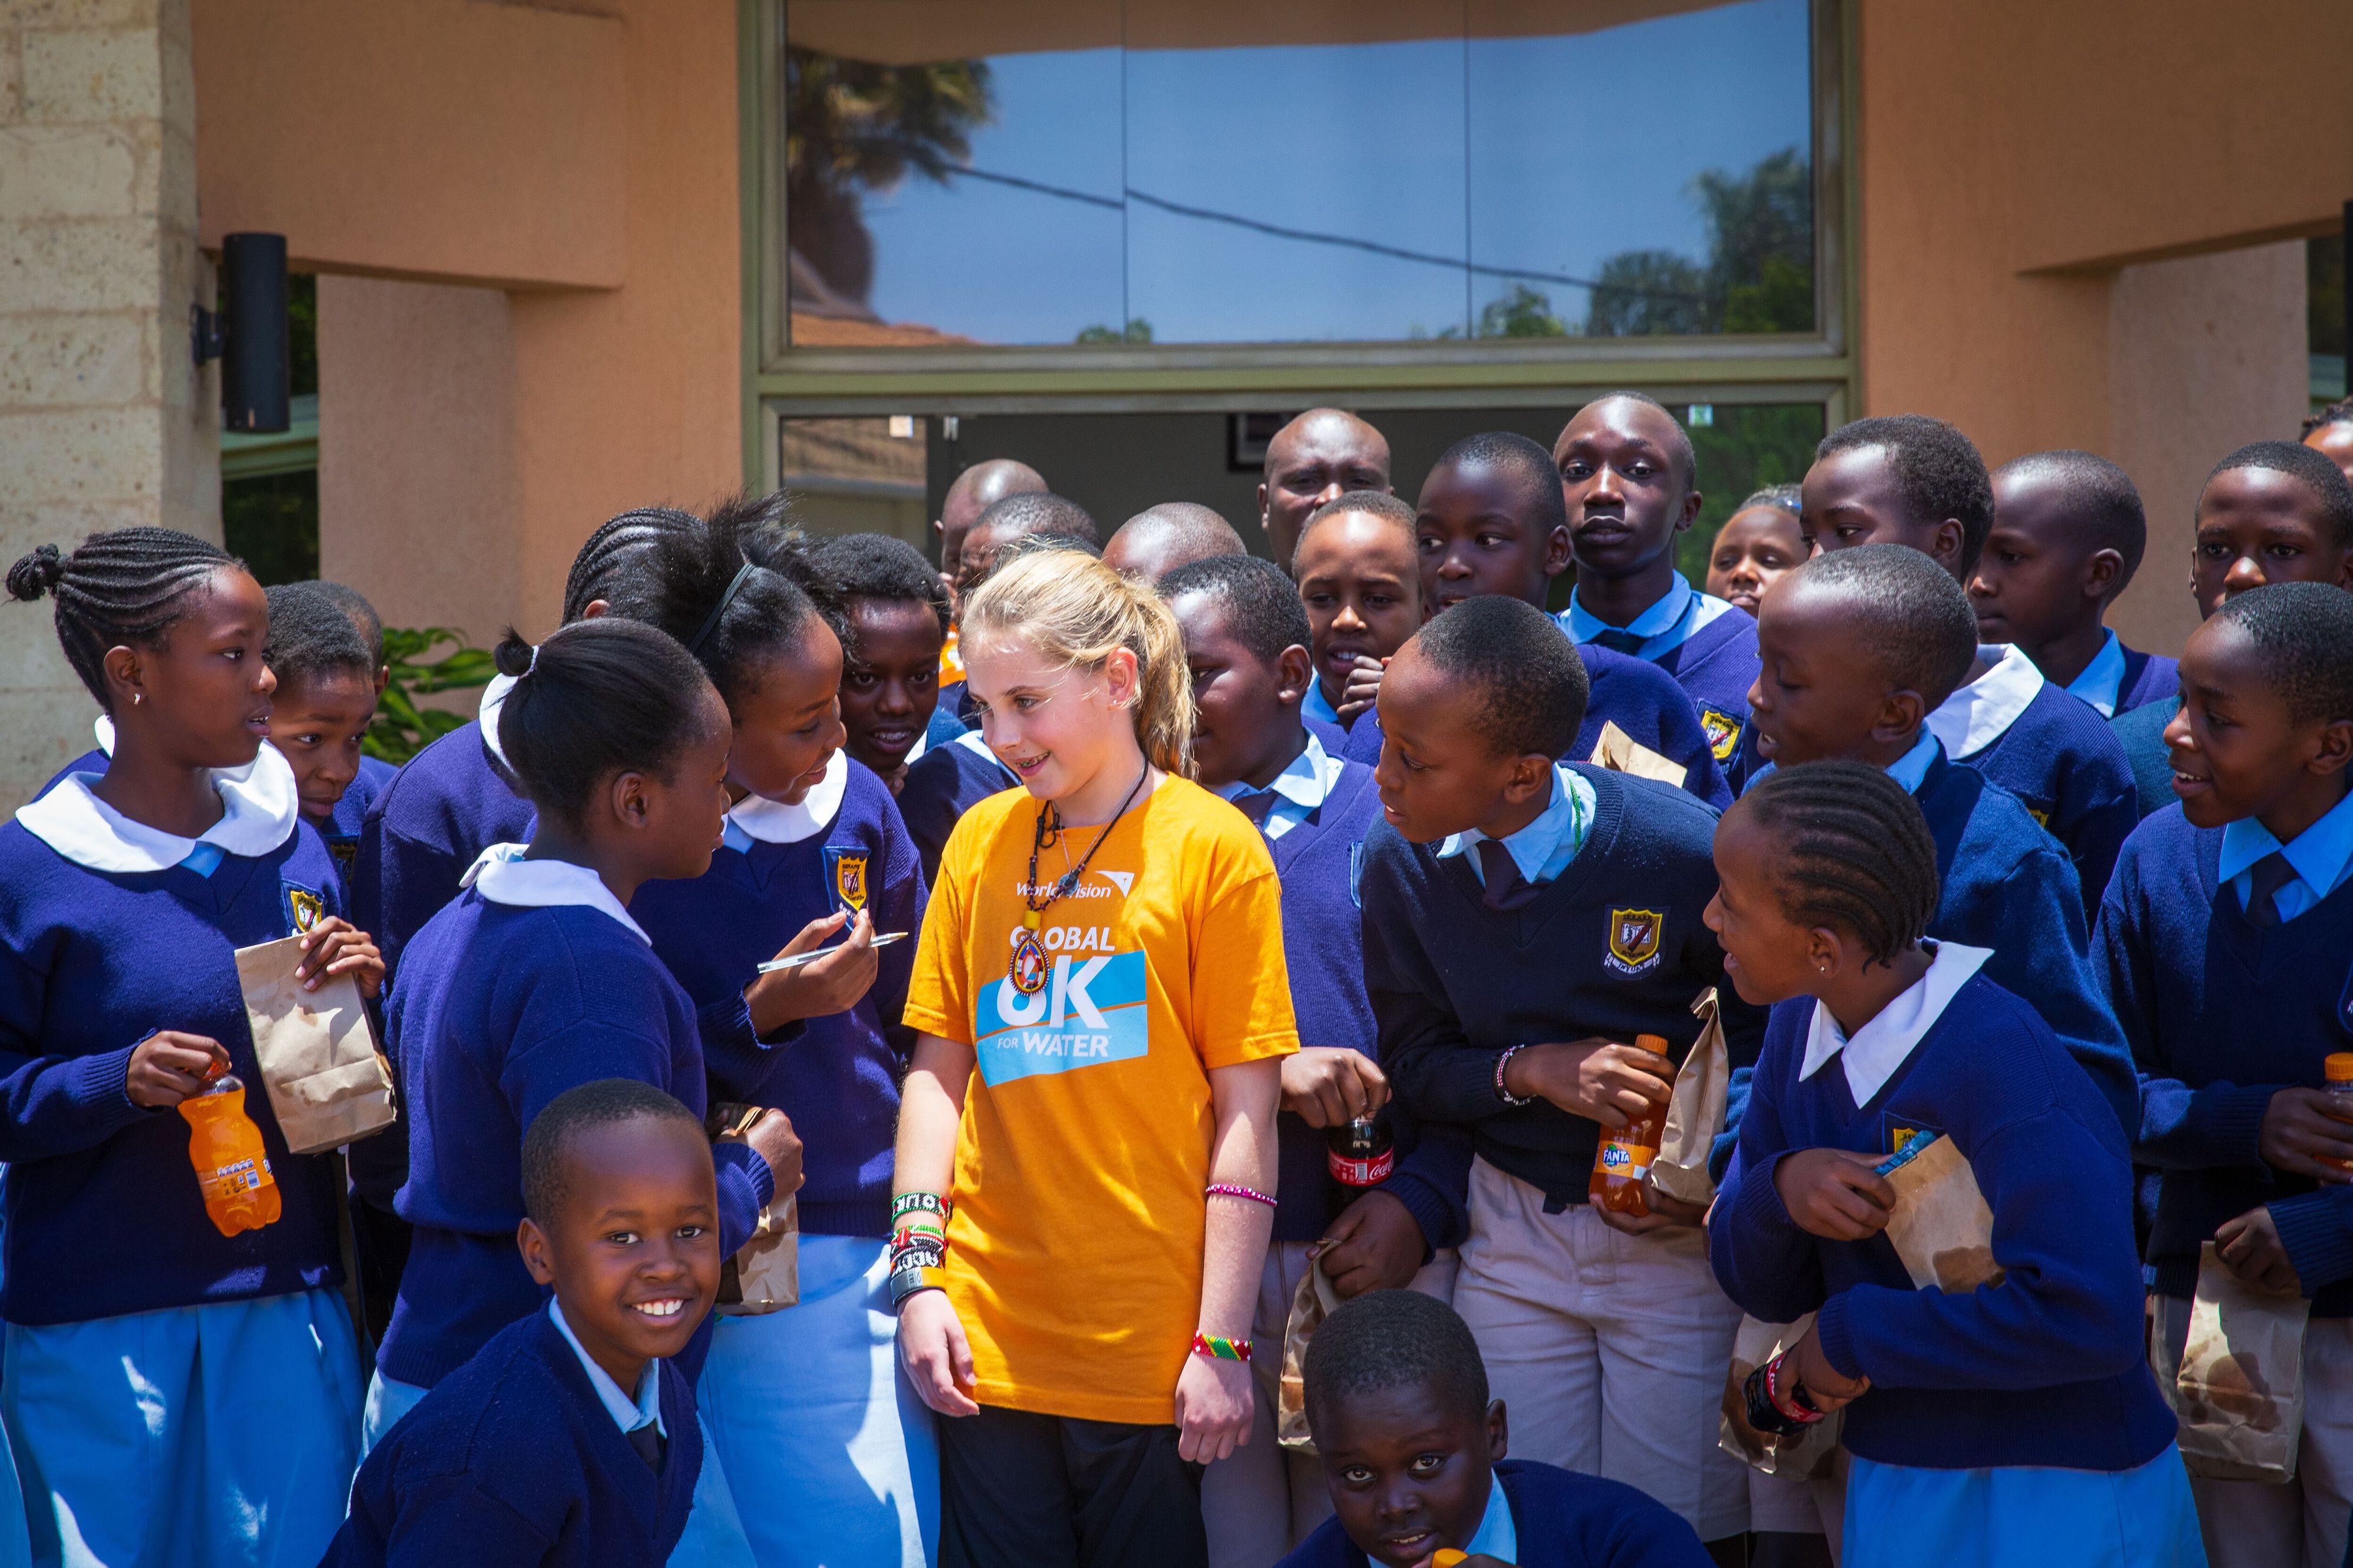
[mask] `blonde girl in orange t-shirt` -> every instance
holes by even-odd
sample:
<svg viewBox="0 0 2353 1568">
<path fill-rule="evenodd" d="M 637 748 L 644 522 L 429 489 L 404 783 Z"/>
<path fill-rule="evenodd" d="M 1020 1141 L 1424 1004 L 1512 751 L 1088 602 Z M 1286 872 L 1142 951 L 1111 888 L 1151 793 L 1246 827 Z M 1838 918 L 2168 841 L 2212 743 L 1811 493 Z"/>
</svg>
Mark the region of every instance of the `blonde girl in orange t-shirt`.
<svg viewBox="0 0 2353 1568">
<path fill-rule="evenodd" d="M 1191 681 L 1176 623 L 1151 590 L 1083 554 L 1038 551 L 1003 564 L 964 605 L 962 652 L 987 743 L 1024 784 L 971 807 L 948 840 L 903 1017 L 919 1035 L 904 1088 L 896 1149 L 892 1284 L 904 1369 L 940 1422 L 943 1564 L 1198 1568 L 1207 1560 L 1197 1470 L 1248 1440 L 1252 1407 L 1249 1331 L 1272 1215 L 1281 1058 L 1295 1050 L 1273 866 L 1249 819 L 1190 781 Z"/>
</svg>

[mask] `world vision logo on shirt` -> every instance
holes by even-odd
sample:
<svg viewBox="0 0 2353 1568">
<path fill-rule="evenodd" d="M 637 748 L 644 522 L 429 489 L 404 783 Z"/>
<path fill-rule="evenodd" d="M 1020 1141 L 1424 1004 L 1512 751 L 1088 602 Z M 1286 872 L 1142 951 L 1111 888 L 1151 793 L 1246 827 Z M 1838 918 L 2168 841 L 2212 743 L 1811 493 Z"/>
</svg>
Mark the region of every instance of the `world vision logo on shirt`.
<svg viewBox="0 0 2353 1568">
<path fill-rule="evenodd" d="M 1665 912 L 1652 910 L 1621 908 L 1610 910 L 1607 965 L 1627 974 L 1641 973 L 1658 963 Z"/>
<path fill-rule="evenodd" d="M 1707 738 L 1713 756 L 1720 763 L 1730 761 L 1737 745 L 1741 731 L 1741 724 L 1729 716 L 1703 705 L 1698 710 L 1701 725 Z"/>
<path fill-rule="evenodd" d="M 828 847 L 824 852 L 831 868 L 831 884 L 841 908 L 854 914 L 865 910 L 869 896 L 868 869 L 871 858 L 867 851 Z"/>
<path fill-rule="evenodd" d="M 290 884 L 284 888 L 290 921 L 294 933 L 310 931 L 325 915 L 323 901 L 319 894 Z"/>
<path fill-rule="evenodd" d="M 994 1088 L 1019 1079 L 1145 1057 L 1149 1047 L 1146 964 L 1143 952 L 1092 954 L 1056 952 L 1046 984 L 1027 996 L 1005 978 L 983 985 L 976 1009 L 976 1063 L 986 1083 Z"/>
</svg>

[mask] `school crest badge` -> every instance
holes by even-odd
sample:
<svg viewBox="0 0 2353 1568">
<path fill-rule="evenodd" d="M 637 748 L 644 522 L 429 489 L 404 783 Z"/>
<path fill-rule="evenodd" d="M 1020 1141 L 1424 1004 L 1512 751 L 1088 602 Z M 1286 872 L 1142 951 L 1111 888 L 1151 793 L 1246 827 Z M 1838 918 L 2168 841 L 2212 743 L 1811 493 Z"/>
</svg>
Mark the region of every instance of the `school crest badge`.
<svg viewBox="0 0 2353 1568">
<path fill-rule="evenodd" d="M 1610 910 L 1606 965 L 1626 974 L 1639 974 L 1658 964 L 1665 911 L 1641 909 L 1622 908 Z"/>
<path fill-rule="evenodd" d="M 869 897 L 868 869 L 871 857 L 865 851 L 828 847 L 826 853 L 831 865 L 833 891 L 841 908 L 853 914 L 864 911 Z"/>
<path fill-rule="evenodd" d="M 298 934 L 311 931 L 325 915 L 323 901 L 318 893 L 288 884 L 284 889 L 290 919 L 293 931 Z"/>
<path fill-rule="evenodd" d="M 1703 705 L 1698 710 L 1698 715 L 1714 757 L 1719 763 L 1729 763 L 1737 748 L 1741 733 L 1741 723 L 1730 716 Z"/>
<path fill-rule="evenodd" d="M 2039 807 L 2029 804 L 2028 808 L 2029 814 L 2037 824 L 2047 831 L 2050 825 L 2051 809 L 2047 807 Z"/>
</svg>

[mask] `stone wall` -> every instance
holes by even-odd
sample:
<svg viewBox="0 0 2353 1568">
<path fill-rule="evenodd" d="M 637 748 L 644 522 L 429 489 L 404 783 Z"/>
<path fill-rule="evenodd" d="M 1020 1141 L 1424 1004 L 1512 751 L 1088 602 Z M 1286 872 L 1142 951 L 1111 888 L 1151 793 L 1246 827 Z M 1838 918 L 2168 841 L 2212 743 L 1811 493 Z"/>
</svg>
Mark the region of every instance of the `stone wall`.
<svg viewBox="0 0 2353 1568">
<path fill-rule="evenodd" d="M 189 0 L 0 0 L 0 564 L 43 542 L 68 546 L 95 530 L 154 523 L 219 538 L 217 369 L 197 372 L 189 350 L 189 306 L 211 296 L 210 270 L 198 248 Z M 59 655 L 46 605 L 0 604 L 0 810 L 14 809 L 58 766 L 87 747 L 94 707 Z"/>
</svg>

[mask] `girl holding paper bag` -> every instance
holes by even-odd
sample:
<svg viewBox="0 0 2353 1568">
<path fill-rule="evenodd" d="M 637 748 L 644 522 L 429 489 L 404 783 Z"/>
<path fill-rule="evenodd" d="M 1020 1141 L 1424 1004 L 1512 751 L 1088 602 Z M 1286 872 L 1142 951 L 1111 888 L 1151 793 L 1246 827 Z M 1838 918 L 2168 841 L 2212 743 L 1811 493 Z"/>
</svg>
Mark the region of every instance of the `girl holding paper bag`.
<svg viewBox="0 0 2353 1568">
<path fill-rule="evenodd" d="M 1850 1475 L 1842 1561 L 1852 1568 L 1935 1559 L 1941 1563 L 2202 1564 L 2205 1560 L 2168 1411 L 2143 1361 L 2140 1272 L 2132 1244 L 2130 1153 L 2100 1093 L 2031 1008 L 1977 973 L 1987 951 L 1921 940 L 1936 905 L 1936 847 L 1916 803 L 1879 768 L 1825 761 L 1776 772 L 1725 815 L 1715 841 L 1721 889 L 1705 919 L 1723 942 L 1726 973 L 1746 1001 L 1776 1005 L 1710 1232 L 1712 1262 L 1725 1292 L 1757 1318 L 1783 1322 L 1817 1311 L 1816 1324 L 1788 1354 L 1772 1396 L 1785 1415 L 1844 1407 Z M 1883 1233 L 1896 1193 L 1874 1167 L 1921 1132 L 1939 1133 L 1968 1163 L 1990 1210 L 1990 1250 L 2007 1278 L 1959 1294 L 1919 1288 Z"/>
<path fill-rule="evenodd" d="M 265 740 L 274 679 L 264 665 L 268 604 L 255 579 L 215 544 L 164 529 L 95 533 L 68 556 L 47 545 L 16 562 L 6 581 L 16 600 L 52 596 L 65 657 L 113 722 L 116 747 L 103 773 L 72 773 L 0 830 L 0 1153 L 8 1163 L 0 1405 L 24 1480 L 34 1553 L 47 1560 L 303 1565 L 315 1562 L 339 1526 L 356 1452 L 361 1393 L 353 1330 L 340 1295 L 333 1164 L 325 1155 L 290 1156 L 260 1085 L 235 951 L 298 933 L 309 939 L 299 973 L 351 975 L 372 997 L 383 973 L 374 944 L 340 917 L 334 868 L 317 835 L 301 832 L 292 769 Z M 280 1207 L 274 1222 L 226 1236 L 208 1216 L 179 1105 L 224 1068 L 239 1076 Z"/>
</svg>

